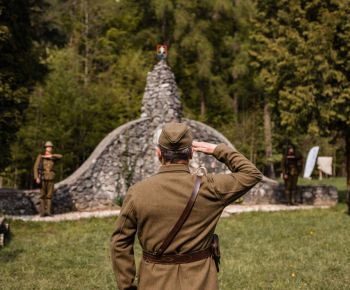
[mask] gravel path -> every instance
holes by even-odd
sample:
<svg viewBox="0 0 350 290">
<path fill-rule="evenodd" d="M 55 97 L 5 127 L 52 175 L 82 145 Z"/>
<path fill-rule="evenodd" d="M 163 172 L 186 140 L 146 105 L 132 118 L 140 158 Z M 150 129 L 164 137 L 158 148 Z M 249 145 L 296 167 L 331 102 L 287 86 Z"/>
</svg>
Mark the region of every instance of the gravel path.
<svg viewBox="0 0 350 290">
<path fill-rule="evenodd" d="M 85 212 L 72 212 L 54 215 L 54 216 L 41 217 L 38 215 L 31 215 L 15 216 L 7 215 L 6 218 L 11 219 L 27 221 L 37 221 L 54 222 L 65 221 L 78 220 L 86 218 L 94 218 L 92 217 L 101 218 L 114 216 L 118 216 L 120 212 L 120 209 L 116 209 L 112 210 L 91 211 Z"/>
<path fill-rule="evenodd" d="M 308 210 L 318 208 L 326 209 L 324 208 L 330 208 L 330 206 L 328 206 L 300 205 L 290 206 L 282 204 L 268 204 L 264 205 L 230 205 L 226 207 L 222 215 L 222 217 L 228 217 L 234 214 L 236 214 L 248 212 L 270 212 L 283 211 L 304 210 Z"/>
<path fill-rule="evenodd" d="M 118 216 L 120 212 L 120 209 L 112 209 L 110 210 L 93 211 L 85 212 L 73 212 L 55 215 L 51 217 L 41 217 L 38 215 L 16 216 L 7 215 L 6 218 L 17 220 L 30 221 L 37 221 L 54 222 L 74 220 L 78 220 L 86 218 L 101 218 L 114 216 Z M 274 205 L 249 205 L 251 206 L 243 205 L 231 205 L 225 208 L 222 217 L 228 217 L 232 215 L 247 212 L 255 212 L 259 211 L 266 212 L 285 211 L 298 210 L 306 210 L 318 208 L 328 208 L 331 206 L 317 206 L 303 205 L 289 206 L 281 204 L 276 204 Z"/>
</svg>

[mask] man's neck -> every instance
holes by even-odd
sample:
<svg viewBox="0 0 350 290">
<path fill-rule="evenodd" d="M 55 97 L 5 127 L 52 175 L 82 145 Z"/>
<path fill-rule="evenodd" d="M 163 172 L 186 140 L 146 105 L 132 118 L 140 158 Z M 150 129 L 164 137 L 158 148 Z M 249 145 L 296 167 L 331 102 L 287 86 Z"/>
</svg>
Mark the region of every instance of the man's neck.
<svg viewBox="0 0 350 290">
<path fill-rule="evenodd" d="M 189 162 L 184 160 L 180 160 L 176 162 L 163 162 L 162 165 L 178 165 L 176 164 L 188 165 L 189 163 Z"/>
</svg>

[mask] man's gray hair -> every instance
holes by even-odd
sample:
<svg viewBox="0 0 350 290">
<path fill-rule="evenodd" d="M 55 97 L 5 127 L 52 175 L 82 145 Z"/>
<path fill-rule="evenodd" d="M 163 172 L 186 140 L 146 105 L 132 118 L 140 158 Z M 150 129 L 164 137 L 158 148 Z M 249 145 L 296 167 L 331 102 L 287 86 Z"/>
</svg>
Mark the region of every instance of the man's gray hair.
<svg viewBox="0 0 350 290">
<path fill-rule="evenodd" d="M 188 147 L 184 149 L 178 150 L 170 150 L 158 145 L 161 151 L 161 154 L 165 162 L 175 163 L 179 161 L 187 161 L 191 158 L 192 152 L 192 146 Z"/>
</svg>

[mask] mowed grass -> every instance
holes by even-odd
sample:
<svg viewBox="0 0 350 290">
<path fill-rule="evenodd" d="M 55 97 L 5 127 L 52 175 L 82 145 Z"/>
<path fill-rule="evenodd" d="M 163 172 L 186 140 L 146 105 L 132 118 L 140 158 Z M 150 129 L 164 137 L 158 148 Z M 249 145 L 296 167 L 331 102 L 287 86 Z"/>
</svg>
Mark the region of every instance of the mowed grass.
<svg viewBox="0 0 350 290">
<path fill-rule="evenodd" d="M 319 209 L 303 211 L 268 213 L 247 213 L 220 220 L 217 230 L 221 240 L 222 263 L 219 275 L 221 289 L 229 290 L 234 289 L 350 289 L 350 216 L 346 214 L 346 205 L 342 203 L 330 209 Z M 8 290 L 45 289 L 116 289 L 109 256 L 109 239 L 115 225 L 115 218 L 105 218 L 55 223 L 10 221 L 12 234 L 11 240 L 0 252 L 0 289 Z M 137 260 L 140 260 L 140 247 L 136 245 Z"/>
<path fill-rule="evenodd" d="M 78 221 L 53 223 L 35 222 L 11 221 L 11 239 L 8 245 L 0 251 L 0 289 L 11 289 L 15 290 L 36 289 L 115 289 L 109 258 L 109 237 L 113 228 L 114 219 L 90 219 Z"/>
<path fill-rule="evenodd" d="M 223 255 L 222 270 L 220 274 L 220 289 L 350 289 L 350 217 L 345 214 L 345 205 L 340 205 L 332 209 L 326 210 L 321 209 L 306 211 L 267 213 L 252 213 L 236 216 L 226 220 L 222 220 L 217 230 L 221 238 L 223 247 Z"/>
</svg>

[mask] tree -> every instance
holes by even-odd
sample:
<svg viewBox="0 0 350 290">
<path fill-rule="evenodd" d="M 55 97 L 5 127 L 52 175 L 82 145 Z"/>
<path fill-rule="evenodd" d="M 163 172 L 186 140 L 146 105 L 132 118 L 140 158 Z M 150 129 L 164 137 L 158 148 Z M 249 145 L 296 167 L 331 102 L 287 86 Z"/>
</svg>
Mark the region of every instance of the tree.
<svg viewBox="0 0 350 290">
<path fill-rule="evenodd" d="M 188 113 L 203 120 L 210 120 L 211 124 L 220 123 L 225 117 L 232 116 L 232 108 L 230 104 L 230 98 L 228 90 L 230 84 L 226 82 L 226 75 L 230 75 L 232 59 L 232 51 L 231 44 L 228 40 L 234 32 L 233 11 L 233 6 L 231 1 L 222 0 L 224 1 L 177 1 L 175 7 L 173 16 L 174 20 L 173 36 L 170 43 L 170 51 L 169 62 L 172 67 L 177 78 L 177 82 L 183 93 L 183 101 Z"/>
<path fill-rule="evenodd" d="M 51 140 L 65 156 L 58 169 L 58 178 L 62 179 L 76 170 L 85 160 L 105 135 L 118 126 L 139 116 L 146 76 L 151 64 L 146 61 L 149 54 L 142 52 L 138 45 L 133 45 L 138 36 L 130 37 L 139 28 L 142 10 L 135 10 L 133 6 L 120 7 L 113 1 L 113 9 L 129 10 L 126 14 L 120 13 L 120 17 L 116 18 L 110 6 L 103 2 L 93 4 L 82 1 L 81 6 L 76 3 L 62 3 L 74 5 L 70 9 L 76 12 L 69 21 L 57 19 L 69 40 L 67 47 L 60 49 L 51 49 L 47 63 L 51 72 L 41 85 L 37 85 L 34 91 L 30 96 L 30 104 L 26 112 L 26 120 L 17 136 L 18 142 L 12 146 L 13 158 L 9 171 L 20 187 L 29 187 L 33 184 L 31 170 L 36 154 L 40 152 L 44 140 Z M 87 24 L 85 18 L 86 8 L 92 20 Z M 130 15 L 135 15 L 134 24 L 129 21 Z M 85 25 L 89 25 L 88 34 L 86 34 Z M 88 54 L 85 46 L 88 42 Z"/>
<path fill-rule="evenodd" d="M 0 72 L 0 149 L 1 153 L 0 164 L 0 172 L 10 163 L 11 157 L 10 145 L 17 139 L 15 135 L 19 128 L 23 120 L 23 113 L 28 104 L 28 96 L 36 82 L 40 81 L 47 72 L 45 65 L 41 61 L 44 56 L 45 52 L 42 45 L 58 39 L 58 33 L 51 24 L 42 17 L 48 4 L 43 0 L 28 1 L 18 0 L 8 1 L 0 0 L 0 61 L 1 65 Z"/>
<path fill-rule="evenodd" d="M 287 134 L 304 133 L 337 137 L 345 139 L 347 160 L 347 176 L 348 192 L 350 192 L 350 89 L 350 59 L 349 48 L 350 35 L 349 31 L 350 15 L 349 1 L 345 0 L 336 2 L 320 1 L 257 1 L 257 7 L 260 12 L 255 24 L 254 37 L 256 44 L 252 54 L 255 59 L 254 65 L 258 70 L 264 93 L 271 97 L 275 118 L 275 124 Z"/>
</svg>

